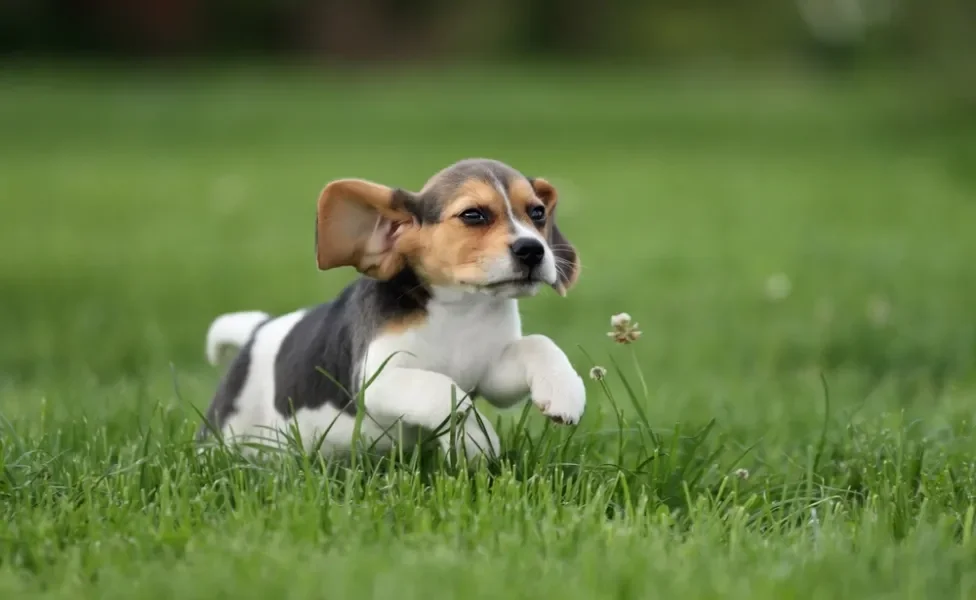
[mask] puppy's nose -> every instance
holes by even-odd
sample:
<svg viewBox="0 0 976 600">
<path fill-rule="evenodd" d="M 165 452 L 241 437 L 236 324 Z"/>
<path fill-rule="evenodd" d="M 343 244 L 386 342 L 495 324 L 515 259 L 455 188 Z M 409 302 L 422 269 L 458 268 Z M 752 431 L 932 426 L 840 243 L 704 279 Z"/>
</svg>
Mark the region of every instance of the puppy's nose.
<svg viewBox="0 0 976 600">
<path fill-rule="evenodd" d="M 544 258 L 545 249 L 542 243 L 536 239 L 528 238 L 519 238 L 511 246 L 511 252 L 520 263 L 526 267 L 531 268 L 540 264 Z"/>
</svg>

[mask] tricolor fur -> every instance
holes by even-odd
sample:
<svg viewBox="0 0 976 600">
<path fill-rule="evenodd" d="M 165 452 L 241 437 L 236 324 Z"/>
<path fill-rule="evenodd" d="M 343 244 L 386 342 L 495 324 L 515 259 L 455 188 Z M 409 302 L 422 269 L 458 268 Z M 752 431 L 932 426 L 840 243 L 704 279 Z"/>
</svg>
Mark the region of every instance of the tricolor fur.
<svg viewBox="0 0 976 600">
<path fill-rule="evenodd" d="M 356 179 L 337 180 L 327 185 L 318 199 L 316 231 L 317 264 L 322 270 L 351 265 L 363 274 L 330 302 L 273 318 L 261 312 L 232 313 L 216 318 L 207 335 L 207 357 L 215 363 L 221 347 L 240 348 L 217 389 L 206 418 L 226 440 L 250 440 L 268 444 L 283 443 L 281 433 L 297 425 L 302 441 L 330 455 L 351 447 L 357 408 L 355 398 L 366 380 L 362 436 L 381 450 L 395 441 L 413 443 L 420 432 L 436 430 L 458 411 L 464 450 L 469 457 L 498 454 L 498 439 L 490 423 L 475 411 L 471 398 L 476 395 L 498 407 L 510 407 L 529 396 L 538 408 L 557 423 L 577 424 L 586 401 L 583 383 L 563 352 L 549 338 L 539 335 L 523 336 L 517 302 L 549 285 L 563 295 L 574 285 L 580 268 L 576 251 L 555 225 L 557 192 L 546 180 L 529 178 L 501 162 L 484 159 L 462 160 L 438 173 L 417 193 Z M 210 428 L 202 427 L 201 440 Z"/>
</svg>

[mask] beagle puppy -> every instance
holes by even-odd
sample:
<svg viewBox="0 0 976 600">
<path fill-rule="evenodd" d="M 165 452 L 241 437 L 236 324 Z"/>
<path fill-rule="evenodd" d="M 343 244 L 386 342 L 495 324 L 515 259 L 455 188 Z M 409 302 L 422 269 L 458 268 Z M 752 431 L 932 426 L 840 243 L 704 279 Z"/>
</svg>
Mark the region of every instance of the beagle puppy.
<svg viewBox="0 0 976 600">
<path fill-rule="evenodd" d="M 527 177 L 504 163 L 486 159 L 464 159 L 435 174 L 418 193 L 359 179 L 343 179 L 330 182 L 318 197 L 315 242 L 319 270 L 350 266 L 363 274 L 329 302 L 276 317 L 255 311 L 224 314 L 212 322 L 206 337 L 206 356 L 214 366 L 225 346 L 239 349 L 212 398 L 198 441 L 214 430 L 226 441 L 279 445 L 297 430 L 303 445 L 329 455 L 348 451 L 353 443 L 360 394 L 365 413 L 359 421 L 361 439 L 380 451 L 395 442 L 413 444 L 422 432 L 453 430 L 462 440 L 438 437 L 445 451 L 454 444 L 470 458 L 499 454 L 499 440 L 490 423 L 473 408 L 472 397 L 477 394 L 496 407 L 507 408 L 530 396 L 536 407 L 557 424 L 577 424 L 585 410 L 585 385 L 564 353 L 547 336 L 522 334 L 517 301 L 551 285 L 563 297 L 576 281 L 580 267 L 577 253 L 556 225 L 557 190 L 544 179 Z"/>
</svg>

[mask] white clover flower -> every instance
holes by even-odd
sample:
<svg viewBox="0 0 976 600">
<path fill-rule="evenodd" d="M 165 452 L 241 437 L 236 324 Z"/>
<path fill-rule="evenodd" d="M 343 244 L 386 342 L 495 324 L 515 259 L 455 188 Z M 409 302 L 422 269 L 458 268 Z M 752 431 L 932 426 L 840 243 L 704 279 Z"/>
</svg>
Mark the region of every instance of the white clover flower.
<svg viewBox="0 0 976 600">
<path fill-rule="evenodd" d="M 607 372 L 606 368 L 599 366 L 595 366 L 590 369 L 589 374 L 590 379 L 597 381 L 602 381 L 605 379 Z"/>
<path fill-rule="evenodd" d="M 621 327 L 630 324 L 632 320 L 631 316 L 627 313 L 618 313 L 618 314 L 611 316 L 611 326 L 615 328 Z"/>
<path fill-rule="evenodd" d="M 607 336 L 613 338 L 616 343 L 627 344 L 634 342 L 641 336 L 641 332 L 638 328 L 639 324 L 632 321 L 631 316 L 627 313 L 619 313 L 611 317 L 611 323 L 612 331 L 608 332 Z"/>
</svg>

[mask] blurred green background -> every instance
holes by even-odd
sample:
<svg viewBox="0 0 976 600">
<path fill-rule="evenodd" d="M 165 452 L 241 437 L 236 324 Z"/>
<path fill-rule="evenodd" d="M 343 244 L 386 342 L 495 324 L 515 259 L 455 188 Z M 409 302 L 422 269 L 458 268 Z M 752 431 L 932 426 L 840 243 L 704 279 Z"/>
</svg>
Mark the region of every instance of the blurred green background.
<svg viewBox="0 0 976 600">
<path fill-rule="evenodd" d="M 590 366 L 578 346 L 603 357 L 610 314 L 627 310 L 646 330 L 635 350 L 653 385 L 657 421 L 721 419 L 749 439 L 771 424 L 789 424 L 782 436 L 817 428 L 819 384 L 810 374 L 825 368 L 853 406 L 879 386 L 894 386 L 878 405 L 927 411 L 950 385 L 972 380 L 976 343 L 974 240 L 976 177 L 973 3 L 958 1 L 821 0 L 729 2 L 378 1 L 256 2 L 90 0 L 82 2 L 14 1 L 0 6 L 0 202 L 0 365 L 6 414 L 30 417 L 45 398 L 47 410 L 121 413 L 154 400 L 177 406 L 171 372 L 182 378 L 192 401 L 205 405 L 219 372 L 203 364 L 202 338 L 211 319 L 222 312 L 254 308 L 280 312 L 326 299 L 353 276 L 349 272 L 317 273 L 312 259 L 311 208 L 319 189 L 332 178 L 354 176 L 417 189 L 432 172 L 464 156 L 492 156 L 560 185 L 563 228 L 580 249 L 584 267 L 579 286 L 566 300 L 551 294 L 523 303 L 526 329 L 552 334 L 583 370 Z"/>
<path fill-rule="evenodd" d="M 7 0 L 0 4 L 0 597 L 185 598 L 298 596 L 329 589 L 344 597 L 441 598 L 634 597 L 646 588 L 677 597 L 965 597 L 971 585 L 976 438 L 976 7 L 972 0 L 524 1 Z M 220 312 L 255 309 L 279 313 L 328 299 L 355 274 L 315 269 L 312 222 L 316 196 L 335 177 L 362 177 L 416 190 L 436 169 L 468 156 L 493 156 L 560 189 L 559 227 L 578 248 L 584 268 L 577 287 L 564 299 L 549 291 L 521 303 L 525 330 L 552 336 L 584 375 L 593 362 L 612 368 L 607 383 L 627 412 L 620 422 L 608 396 L 589 378 L 588 408 L 579 428 L 540 435 L 546 419 L 530 411 L 531 437 L 513 443 L 510 423 L 502 423 L 502 442 L 527 462 L 523 478 L 497 478 L 489 495 L 472 478 L 433 476 L 430 488 L 408 469 L 335 480 L 296 468 L 259 470 L 199 459 L 188 446 L 194 431 L 222 371 L 204 362 L 204 332 Z M 630 312 L 644 335 L 630 347 L 614 346 L 606 335 L 612 313 Z M 636 507 L 632 517 L 607 502 L 628 478 Z M 639 404 L 664 445 L 647 442 L 632 411 Z M 637 393 L 626 393 L 610 359 L 622 364 Z M 578 465 L 585 482 L 573 493 L 563 477 Z M 715 420 L 705 440 L 688 434 Z"/>
</svg>

